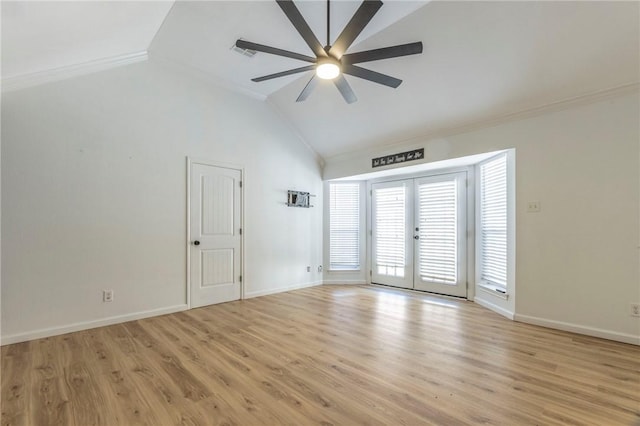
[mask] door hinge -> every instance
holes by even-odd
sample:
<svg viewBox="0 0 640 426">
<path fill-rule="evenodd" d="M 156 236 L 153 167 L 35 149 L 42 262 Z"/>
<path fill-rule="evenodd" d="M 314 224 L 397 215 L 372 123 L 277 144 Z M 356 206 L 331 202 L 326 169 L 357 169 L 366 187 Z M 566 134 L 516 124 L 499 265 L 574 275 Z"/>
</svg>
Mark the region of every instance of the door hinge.
<svg viewBox="0 0 640 426">
<path fill-rule="evenodd" d="M 370 196 L 372 196 L 372 190 L 368 191 L 370 192 Z"/>
<path fill-rule="evenodd" d="M 239 235 L 242 235 L 242 228 L 239 228 Z"/>
<path fill-rule="evenodd" d="M 242 188 L 243 186 L 243 185 L 242 181 L 239 181 L 239 187 Z"/>
<path fill-rule="evenodd" d="M 370 276 L 372 276 L 372 270 L 368 271 L 370 272 Z"/>
<path fill-rule="evenodd" d="M 242 275 L 240 275 L 239 278 L 239 282 L 242 282 Z"/>
</svg>

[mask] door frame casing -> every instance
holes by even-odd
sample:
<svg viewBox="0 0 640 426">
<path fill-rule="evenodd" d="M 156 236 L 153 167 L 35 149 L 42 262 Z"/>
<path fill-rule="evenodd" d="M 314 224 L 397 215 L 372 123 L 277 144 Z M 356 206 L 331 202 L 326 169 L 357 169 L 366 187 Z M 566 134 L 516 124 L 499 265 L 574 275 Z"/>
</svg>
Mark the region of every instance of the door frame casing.
<svg viewBox="0 0 640 426">
<path fill-rule="evenodd" d="M 467 166 L 449 167 L 427 171 L 408 173 L 402 173 L 399 167 L 397 175 L 387 176 L 366 181 L 366 195 L 367 199 L 366 220 L 366 245 L 367 273 L 367 284 L 372 285 L 372 277 L 371 272 L 373 267 L 372 261 L 372 184 L 379 183 L 421 178 L 461 172 L 465 172 L 467 185 L 466 197 L 467 241 L 466 253 L 467 281 L 467 300 L 473 301 L 475 297 L 475 258 L 475 231 L 476 227 L 475 214 L 475 165 Z"/>
<path fill-rule="evenodd" d="M 197 164 L 221 168 L 225 168 L 240 171 L 242 185 L 240 193 L 240 226 L 242 230 L 240 237 L 240 274 L 242 277 L 240 284 L 240 300 L 245 299 L 245 235 L 246 233 L 244 225 L 245 199 L 245 171 L 244 166 L 236 164 L 228 163 L 196 158 L 186 156 L 186 163 L 186 239 L 185 243 L 186 247 L 186 299 L 187 309 L 192 309 L 191 296 L 191 243 L 192 239 L 191 234 L 191 177 L 192 165 Z"/>
</svg>

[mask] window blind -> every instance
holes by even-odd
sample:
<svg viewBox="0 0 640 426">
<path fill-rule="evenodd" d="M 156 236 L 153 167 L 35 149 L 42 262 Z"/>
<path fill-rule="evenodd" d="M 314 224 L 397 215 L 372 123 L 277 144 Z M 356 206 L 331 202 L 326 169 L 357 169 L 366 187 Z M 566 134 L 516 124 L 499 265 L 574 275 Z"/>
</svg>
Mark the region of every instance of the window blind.
<svg viewBox="0 0 640 426">
<path fill-rule="evenodd" d="M 330 256 L 330 270 L 355 270 L 360 269 L 360 185 L 356 183 L 330 183 L 330 210 L 329 214 L 330 230 Z"/>
<path fill-rule="evenodd" d="M 405 271 L 406 224 L 405 219 L 406 188 L 402 186 L 375 189 L 375 222 L 376 242 L 375 246 L 376 252 L 376 266 L 378 274 L 400 277 L 404 277 Z"/>
<path fill-rule="evenodd" d="M 480 233 L 481 237 L 480 254 L 480 277 L 482 281 L 501 287 L 506 287 L 507 281 L 507 159 L 505 154 L 480 166 Z"/>
<path fill-rule="evenodd" d="M 457 281 L 457 237 L 457 179 L 447 181 L 422 184 L 418 186 L 419 244 L 419 272 L 422 280 L 454 285 Z"/>
</svg>

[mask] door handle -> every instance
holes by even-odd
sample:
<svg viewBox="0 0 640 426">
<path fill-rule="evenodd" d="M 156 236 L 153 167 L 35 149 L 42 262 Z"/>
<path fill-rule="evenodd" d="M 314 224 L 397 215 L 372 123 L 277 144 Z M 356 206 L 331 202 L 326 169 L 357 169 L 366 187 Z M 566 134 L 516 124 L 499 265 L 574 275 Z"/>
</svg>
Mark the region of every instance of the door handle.
<svg viewBox="0 0 640 426">
<path fill-rule="evenodd" d="M 419 235 L 415 235 L 414 238 L 415 240 L 419 240 L 420 236 L 419 238 Z"/>
<path fill-rule="evenodd" d="M 196 240 L 193 242 L 193 245 L 197 246 L 200 245 L 200 241 Z"/>
</svg>

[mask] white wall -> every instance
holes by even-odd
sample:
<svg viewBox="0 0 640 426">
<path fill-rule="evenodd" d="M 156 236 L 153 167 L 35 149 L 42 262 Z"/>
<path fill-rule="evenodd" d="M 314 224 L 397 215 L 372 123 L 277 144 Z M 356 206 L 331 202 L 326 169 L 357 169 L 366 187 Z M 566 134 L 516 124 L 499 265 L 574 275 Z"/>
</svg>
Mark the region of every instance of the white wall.
<svg viewBox="0 0 640 426">
<path fill-rule="evenodd" d="M 640 344 L 640 319 L 629 316 L 631 302 L 640 302 L 640 268 L 638 252 L 640 229 L 640 166 L 639 162 L 640 126 L 639 95 L 637 91 L 612 98 L 574 106 L 564 110 L 551 111 L 544 114 L 447 137 L 418 140 L 403 144 L 327 159 L 323 176 L 325 180 L 371 172 L 370 158 L 425 146 L 426 162 L 442 160 L 504 149 L 515 148 L 516 168 L 516 289 L 515 317 L 520 320 Z M 541 202 L 541 213 L 526 213 L 526 203 L 535 200 Z"/>
<path fill-rule="evenodd" d="M 317 158 L 264 103 L 221 89 L 153 63 L 144 63 L 2 95 L 2 331 L 3 343 L 186 308 L 186 156 L 245 166 L 245 295 L 249 297 L 322 282 L 316 267 L 322 263 L 322 185 Z M 285 207 L 287 189 L 305 190 L 318 195 L 311 210 Z M 102 303 L 102 289 L 114 289 L 114 303 Z"/>
</svg>

